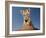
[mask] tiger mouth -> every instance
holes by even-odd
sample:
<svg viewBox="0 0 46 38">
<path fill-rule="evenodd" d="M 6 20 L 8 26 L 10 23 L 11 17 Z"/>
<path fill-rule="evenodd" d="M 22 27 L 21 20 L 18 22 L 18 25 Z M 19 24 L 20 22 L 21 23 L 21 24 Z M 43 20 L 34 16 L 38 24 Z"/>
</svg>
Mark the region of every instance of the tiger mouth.
<svg viewBox="0 0 46 38">
<path fill-rule="evenodd" d="M 28 20 L 25 20 L 25 22 L 28 22 Z"/>
</svg>

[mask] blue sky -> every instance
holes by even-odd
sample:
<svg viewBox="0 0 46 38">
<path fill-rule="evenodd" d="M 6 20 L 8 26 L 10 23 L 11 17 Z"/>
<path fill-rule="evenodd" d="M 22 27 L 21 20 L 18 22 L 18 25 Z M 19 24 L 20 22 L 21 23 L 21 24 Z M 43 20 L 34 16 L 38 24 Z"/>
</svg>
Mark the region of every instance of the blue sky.
<svg viewBox="0 0 46 38">
<path fill-rule="evenodd" d="M 40 29 L 40 8 L 36 8 L 28 7 L 12 7 L 12 30 L 14 31 L 18 30 L 22 27 L 23 21 L 23 17 L 21 13 L 20 14 L 20 10 L 25 10 L 23 9 L 27 8 L 31 10 L 30 18 L 31 17 L 32 22 L 34 26 L 35 27 L 39 29 Z"/>
</svg>

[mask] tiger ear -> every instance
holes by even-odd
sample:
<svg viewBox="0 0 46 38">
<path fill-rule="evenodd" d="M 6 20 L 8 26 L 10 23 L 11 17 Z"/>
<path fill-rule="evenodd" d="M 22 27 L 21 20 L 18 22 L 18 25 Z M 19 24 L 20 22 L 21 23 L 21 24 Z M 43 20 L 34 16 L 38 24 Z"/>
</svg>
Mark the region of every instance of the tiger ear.
<svg viewBox="0 0 46 38">
<path fill-rule="evenodd" d="M 32 11 L 31 10 L 31 9 L 27 10 L 30 12 L 30 15 Z"/>
<path fill-rule="evenodd" d="M 24 11 L 20 10 L 20 13 L 23 14 L 23 12 Z"/>
<path fill-rule="evenodd" d="M 20 10 L 20 13 L 23 14 L 24 14 L 24 10 Z"/>
</svg>

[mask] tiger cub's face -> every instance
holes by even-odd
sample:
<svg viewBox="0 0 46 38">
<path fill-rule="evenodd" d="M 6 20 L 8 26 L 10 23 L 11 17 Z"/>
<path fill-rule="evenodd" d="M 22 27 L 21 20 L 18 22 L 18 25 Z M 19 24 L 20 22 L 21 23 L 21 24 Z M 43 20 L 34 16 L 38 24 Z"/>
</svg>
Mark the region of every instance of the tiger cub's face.
<svg viewBox="0 0 46 38">
<path fill-rule="evenodd" d="M 30 21 L 30 16 L 29 16 L 31 12 L 27 9 L 26 10 L 22 10 L 22 14 L 24 18 L 24 23 L 22 28 L 23 30 L 27 29 L 28 30 L 32 30 L 33 29 L 32 24 L 29 24 L 31 20 Z"/>
<path fill-rule="evenodd" d="M 29 19 L 30 19 L 29 15 L 30 13 L 28 9 L 24 10 L 23 11 L 24 21 L 25 23 L 29 23 Z"/>
</svg>

